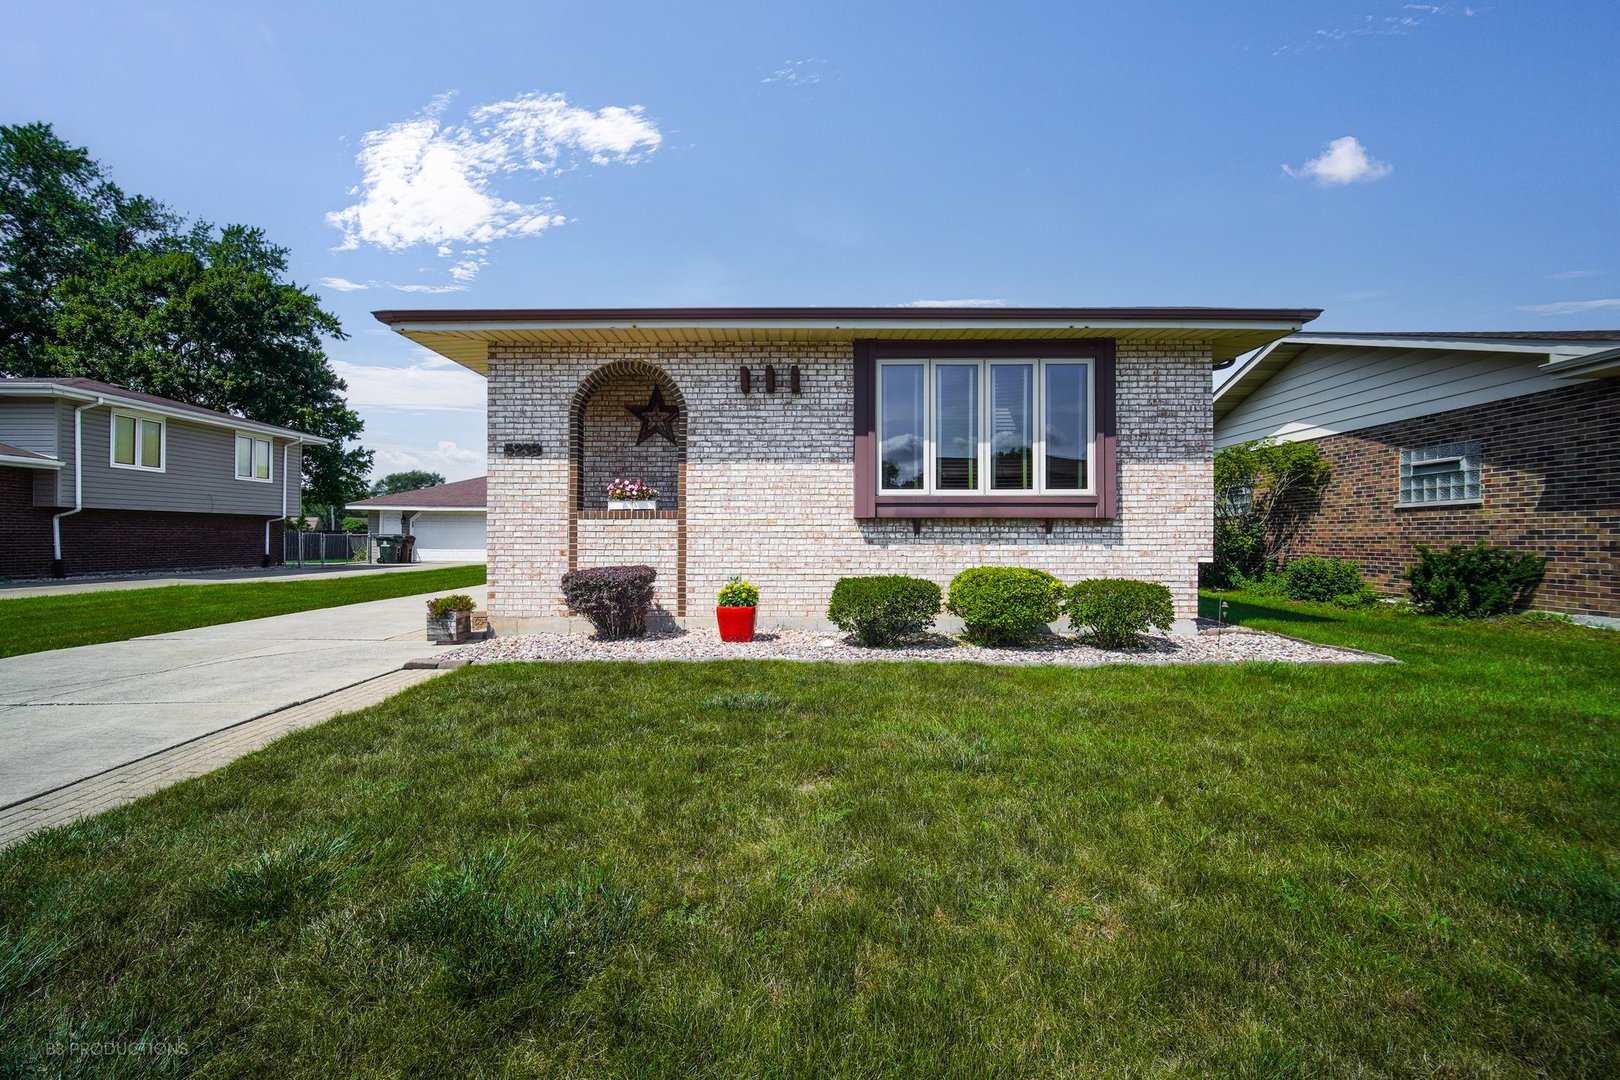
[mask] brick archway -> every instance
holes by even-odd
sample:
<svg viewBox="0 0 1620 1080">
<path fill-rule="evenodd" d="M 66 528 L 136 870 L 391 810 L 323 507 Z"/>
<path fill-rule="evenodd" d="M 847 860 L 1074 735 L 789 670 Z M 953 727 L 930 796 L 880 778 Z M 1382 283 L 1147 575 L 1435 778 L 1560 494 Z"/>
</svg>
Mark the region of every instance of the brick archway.
<svg viewBox="0 0 1620 1080">
<path fill-rule="evenodd" d="M 673 520 L 675 531 L 675 615 L 686 615 L 686 473 L 688 408 L 680 388 L 664 369 L 654 364 L 638 360 L 622 360 L 608 363 L 592 371 L 582 379 L 573 397 L 569 412 L 569 457 L 568 570 L 578 569 L 580 559 L 580 522 L 582 515 L 593 518 L 606 515 L 588 508 L 587 413 L 598 392 L 629 380 L 648 383 L 660 389 L 667 405 L 676 410 L 673 478 L 675 491 L 673 509 L 650 512 L 657 518 Z M 612 511 L 614 515 L 632 516 L 632 512 Z"/>
</svg>

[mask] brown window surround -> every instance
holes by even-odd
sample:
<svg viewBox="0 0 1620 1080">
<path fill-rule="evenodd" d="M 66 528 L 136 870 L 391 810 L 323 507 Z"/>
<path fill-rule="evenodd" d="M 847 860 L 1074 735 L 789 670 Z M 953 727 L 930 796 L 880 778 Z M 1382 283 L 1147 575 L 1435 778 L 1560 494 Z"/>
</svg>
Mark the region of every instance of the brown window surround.
<svg viewBox="0 0 1620 1080">
<path fill-rule="evenodd" d="M 1018 341 L 997 340 L 901 341 L 877 339 L 857 340 L 854 344 L 854 419 L 855 517 L 860 518 L 1112 519 L 1116 508 L 1115 341 L 1109 337 Z M 877 361 L 891 359 L 941 359 L 953 357 L 980 359 L 1018 358 L 1041 359 L 1090 358 L 1094 363 L 1095 426 L 1092 455 L 1097 489 L 1093 494 L 896 496 L 880 494 L 877 487 L 876 386 Z"/>
</svg>

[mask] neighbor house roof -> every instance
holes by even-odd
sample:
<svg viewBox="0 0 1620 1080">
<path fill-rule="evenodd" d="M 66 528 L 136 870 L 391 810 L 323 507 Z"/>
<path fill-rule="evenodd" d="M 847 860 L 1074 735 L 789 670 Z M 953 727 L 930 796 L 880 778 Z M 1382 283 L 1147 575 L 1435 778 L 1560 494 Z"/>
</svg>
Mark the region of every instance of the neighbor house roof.
<svg viewBox="0 0 1620 1080">
<path fill-rule="evenodd" d="M 29 468 L 60 468 L 64 465 L 60 460 L 32 451 L 2 443 L 0 443 L 0 465 Z"/>
<path fill-rule="evenodd" d="M 390 509 L 419 511 L 436 510 L 484 510 L 486 506 L 486 476 L 348 503 L 347 509 Z"/>
<path fill-rule="evenodd" d="M 1041 308 L 929 306 L 925 307 L 807 307 L 394 310 L 373 312 L 376 318 L 404 336 L 478 373 L 486 373 L 489 350 L 493 344 L 563 345 L 662 342 L 699 344 L 765 340 L 853 341 L 857 338 L 920 339 L 1040 339 L 1092 335 L 1140 342 L 1193 340 L 1213 342 L 1216 362 L 1229 360 L 1296 330 L 1319 315 L 1319 309 L 1171 307 Z"/>
<path fill-rule="evenodd" d="M 101 400 L 110 405 L 121 405 L 205 425 L 279 436 L 315 445 L 328 445 L 331 440 L 299 431 L 197 406 L 91 379 L 71 377 L 46 379 L 22 378 L 0 379 L 0 396 L 55 397 L 83 403 Z"/>
<path fill-rule="evenodd" d="M 1316 346 L 1351 345 L 1411 350 L 1442 350 L 1521 353 L 1546 357 L 1539 364 L 1539 371 L 1561 378 L 1590 378 L 1620 374 L 1620 330 L 1590 330 L 1586 331 L 1316 332 L 1297 333 L 1276 341 L 1250 356 L 1214 392 L 1214 416 L 1219 421 L 1307 350 Z"/>
</svg>

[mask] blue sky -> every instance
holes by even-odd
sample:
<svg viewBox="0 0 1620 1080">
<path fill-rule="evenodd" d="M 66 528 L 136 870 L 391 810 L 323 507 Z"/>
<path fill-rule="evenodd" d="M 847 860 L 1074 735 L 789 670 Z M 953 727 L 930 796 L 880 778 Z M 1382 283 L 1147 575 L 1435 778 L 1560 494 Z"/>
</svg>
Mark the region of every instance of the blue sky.
<svg viewBox="0 0 1620 1080">
<path fill-rule="evenodd" d="M 43 120 L 99 158 L 121 184 L 204 220 L 257 224 L 292 251 L 296 279 L 317 289 L 352 337 L 331 347 L 384 470 L 427 466 L 456 479 L 483 471 L 482 381 L 387 333 L 368 313 L 381 307 L 882 304 L 964 299 L 1013 305 L 1198 304 L 1322 306 L 1318 329 L 1576 329 L 1620 326 L 1620 71 L 1613 62 L 1620 3 L 959 3 L 455 4 L 419 14 L 400 3 L 144 3 L 127 5 L 60 2 L 12 7 L 0 46 L 0 121 Z"/>
</svg>

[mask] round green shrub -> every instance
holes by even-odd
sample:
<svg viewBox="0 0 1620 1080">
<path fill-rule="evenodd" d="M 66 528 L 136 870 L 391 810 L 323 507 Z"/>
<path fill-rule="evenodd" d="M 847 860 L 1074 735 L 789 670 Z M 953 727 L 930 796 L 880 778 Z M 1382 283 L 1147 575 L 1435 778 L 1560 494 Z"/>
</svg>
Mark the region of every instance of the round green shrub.
<svg viewBox="0 0 1620 1080">
<path fill-rule="evenodd" d="M 955 576 L 950 585 L 946 609 L 963 620 L 965 632 L 969 640 L 979 644 L 1021 643 L 1042 626 L 1051 622 L 1059 616 L 1063 584 L 1056 578 L 1043 570 L 1011 567 L 980 567 L 964 570 Z"/>
<path fill-rule="evenodd" d="M 1365 593 L 1365 585 L 1355 561 L 1316 556 L 1302 556 L 1287 563 L 1281 571 L 1285 595 L 1290 599 L 1301 601 L 1332 602 L 1342 597 L 1349 598 Z"/>
<path fill-rule="evenodd" d="M 894 645 L 927 631 L 933 624 L 941 604 L 941 589 L 931 581 L 900 575 L 875 576 L 842 578 L 836 583 L 830 599 L 827 617 L 840 629 L 854 636 L 861 645 L 881 647 Z"/>
<path fill-rule="evenodd" d="M 1546 559 L 1493 546 L 1481 541 L 1473 546 L 1455 545 L 1440 553 L 1421 545 L 1417 549 L 1418 561 L 1402 575 L 1409 583 L 1409 593 L 1414 605 L 1426 614 L 1474 617 L 1505 614 L 1541 579 L 1546 567 Z"/>
<path fill-rule="evenodd" d="M 1073 628 L 1085 632 L 1091 643 L 1106 647 L 1125 647 L 1136 643 L 1136 635 L 1152 628 L 1168 631 L 1174 619 L 1173 600 L 1170 590 L 1162 584 L 1128 579 L 1097 579 L 1079 582 L 1067 592 L 1066 605 Z"/>
</svg>

